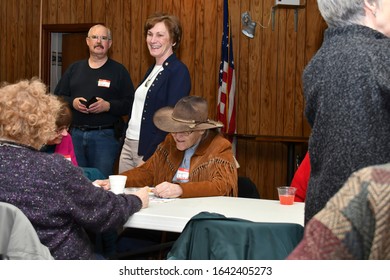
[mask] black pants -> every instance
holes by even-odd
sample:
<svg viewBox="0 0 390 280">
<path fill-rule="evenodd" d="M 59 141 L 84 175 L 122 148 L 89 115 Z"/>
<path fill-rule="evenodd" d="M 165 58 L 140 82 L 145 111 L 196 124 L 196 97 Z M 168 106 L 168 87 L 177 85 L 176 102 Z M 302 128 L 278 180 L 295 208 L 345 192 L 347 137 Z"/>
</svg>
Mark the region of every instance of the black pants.
<svg viewBox="0 0 390 280">
<path fill-rule="evenodd" d="M 176 241 L 180 234 L 181 233 L 166 232 L 151 230 L 140 229 L 126 228 L 119 236 L 117 242 L 117 257 L 126 259 L 128 257 L 133 259 L 164 258 L 164 254 L 168 252 L 174 241 Z"/>
</svg>

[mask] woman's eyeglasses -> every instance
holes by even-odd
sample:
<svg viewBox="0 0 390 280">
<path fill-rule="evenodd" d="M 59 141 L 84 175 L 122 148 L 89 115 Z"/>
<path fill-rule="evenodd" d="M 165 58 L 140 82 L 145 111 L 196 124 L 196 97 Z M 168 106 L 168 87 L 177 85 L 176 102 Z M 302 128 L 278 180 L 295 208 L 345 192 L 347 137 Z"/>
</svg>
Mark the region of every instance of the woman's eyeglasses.
<svg viewBox="0 0 390 280">
<path fill-rule="evenodd" d="M 61 127 L 55 130 L 55 131 L 57 134 L 61 134 L 65 131 L 63 130 L 68 131 L 69 130 L 69 126 L 65 126 L 67 127 Z"/>
</svg>

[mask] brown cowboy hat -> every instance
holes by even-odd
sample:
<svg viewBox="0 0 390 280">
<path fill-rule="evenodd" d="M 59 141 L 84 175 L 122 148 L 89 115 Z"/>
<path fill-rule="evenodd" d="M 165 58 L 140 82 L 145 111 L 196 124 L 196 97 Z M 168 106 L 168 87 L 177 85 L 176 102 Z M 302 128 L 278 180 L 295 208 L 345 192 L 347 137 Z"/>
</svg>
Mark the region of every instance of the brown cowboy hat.
<svg viewBox="0 0 390 280">
<path fill-rule="evenodd" d="M 197 96 L 187 96 L 180 99 L 177 103 L 174 108 L 170 107 L 165 107 L 158 110 L 155 114 L 153 120 L 154 124 L 161 130 L 168 132 L 181 132 L 188 131 L 203 130 L 223 127 L 222 123 L 214 121 L 208 119 L 208 107 L 207 102 L 204 98 Z"/>
</svg>

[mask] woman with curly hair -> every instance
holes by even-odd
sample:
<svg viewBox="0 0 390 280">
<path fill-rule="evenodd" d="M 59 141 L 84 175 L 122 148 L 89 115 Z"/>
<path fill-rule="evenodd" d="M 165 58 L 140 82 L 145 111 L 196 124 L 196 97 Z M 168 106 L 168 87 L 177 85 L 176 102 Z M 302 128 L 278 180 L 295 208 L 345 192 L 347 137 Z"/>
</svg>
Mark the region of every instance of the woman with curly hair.
<svg viewBox="0 0 390 280">
<path fill-rule="evenodd" d="M 37 232 L 42 244 L 46 245 L 55 259 L 92 259 L 96 257 L 93 253 L 93 249 L 85 231 L 103 232 L 117 228 L 123 225 L 130 216 L 142 208 L 148 206 L 148 193 L 146 189 L 141 190 L 133 195 L 118 195 L 100 188 L 95 187 L 83 174 L 81 169 L 75 166 L 61 155 L 44 153 L 40 151 L 43 145 L 55 137 L 57 128 L 56 121 L 61 106 L 59 100 L 53 95 L 46 93 L 46 86 L 39 80 L 35 78 L 29 80 L 23 80 L 14 84 L 6 84 L 0 87 L 0 167 L 0 201 L 12 204 L 20 209 L 29 219 Z"/>
</svg>

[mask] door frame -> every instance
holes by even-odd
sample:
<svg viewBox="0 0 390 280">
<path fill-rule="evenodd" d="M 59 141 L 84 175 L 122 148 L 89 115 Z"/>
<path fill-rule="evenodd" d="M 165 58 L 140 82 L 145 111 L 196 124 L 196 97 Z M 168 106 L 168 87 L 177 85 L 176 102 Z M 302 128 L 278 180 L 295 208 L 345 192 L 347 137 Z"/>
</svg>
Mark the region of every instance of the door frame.
<svg viewBox="0 0 390 280">
<path fill-rule="evenodd" d="M 41 75 L 41 79 L 46 85 L 50 85 L 50 77 L 51 55 L 51 33 L 73 33 L 88 32 L 91 27 L 97 24 L 103 24 L 101 23 L 83 23 L 81 24 L 46 24 L 42 25 L 42 47 L 41 68 L 42 70 Z"/>
</svg>

